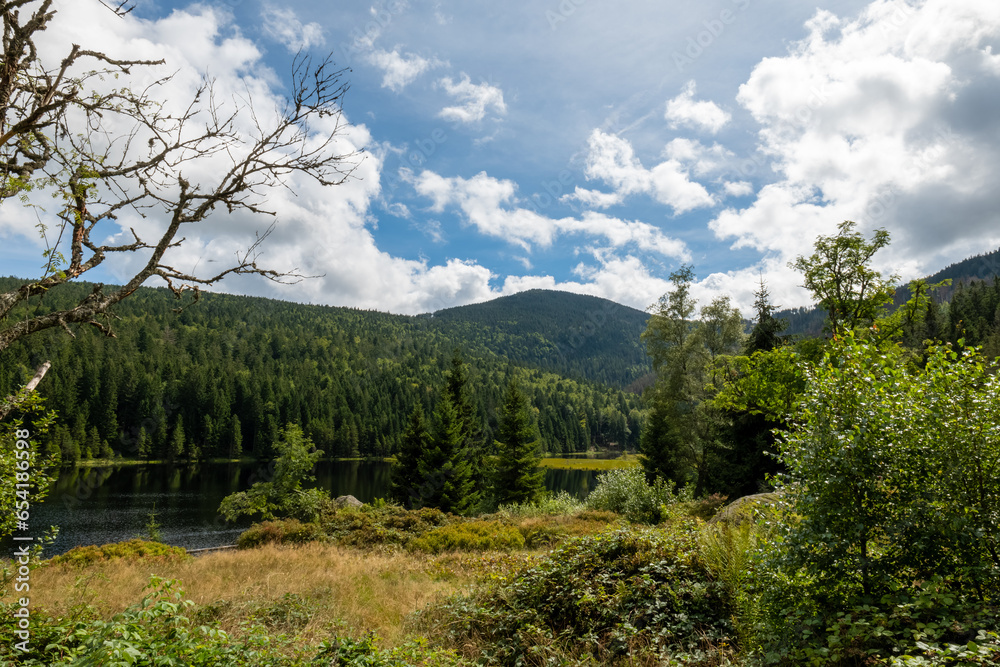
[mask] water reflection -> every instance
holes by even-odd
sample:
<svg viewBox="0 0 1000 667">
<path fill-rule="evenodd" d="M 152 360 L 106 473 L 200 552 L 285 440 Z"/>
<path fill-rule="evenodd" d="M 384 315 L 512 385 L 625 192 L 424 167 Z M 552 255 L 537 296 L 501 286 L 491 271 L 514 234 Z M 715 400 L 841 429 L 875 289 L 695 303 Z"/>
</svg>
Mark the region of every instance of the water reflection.
<svg viewBox="0 0 1000 667">
<path fill-rule="evenodd" d="M 186 465 L 154 464 L 148 465 L 66 469 L 61 472 L 45 501 L 32 507 L 31 522 L 33 535 L 37 537 L 50 525 L 60 526 L 59 537 L 45 555 L 56 555 L 78 545 L 101 544 L 129 539 L 144 534 L 149 515 L 155 512 L 164 542 L 189 548 L 207 547 L 233 543 L 250 522 L 227 524 L 216 514 L 219 504 L 225 496 L 270 478 L 269 464 L 243 463 L 206 463 Z M 386 496 L 389 486 L 391 464 L 380 461 L 320 461 L 315 471 L 317 484 L 330 492 L 332 496 L 353 495 L 363 502 Z M 550 491 L 564 490 L 581 499 L 591 491 L 598 475 L 594 471 L 545 469 L 545 485 Z M 3 553 L 12 553 L 12 541 L 8 538 L 0 547 Z"/>
</svg>

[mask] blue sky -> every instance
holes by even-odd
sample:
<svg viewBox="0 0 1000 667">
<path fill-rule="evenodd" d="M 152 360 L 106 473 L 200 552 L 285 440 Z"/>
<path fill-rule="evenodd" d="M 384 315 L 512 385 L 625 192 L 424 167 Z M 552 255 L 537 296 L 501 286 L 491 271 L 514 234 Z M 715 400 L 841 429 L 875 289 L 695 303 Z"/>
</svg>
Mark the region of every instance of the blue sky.
<svg viewBox="0 0 1000 667">
<path fill-rule="evenodd" d="M 809 300 L 787 264 L 844 219 L 890 230 L 894 245 L 879 255 L 880 268 L 909 280 L 1000 244 L 1000 192 L 995 185 L 1000 149 L 1000 6 L 993 0 L 713 0 L 702 4 L 629 0 L 474 1 L 414 0 L 315 2 L 141 0 L 124 21 L 77 0 L 61 3 L 51 45 L 94 42 L 111 54 L 136 50 L 165 57 L 176 78 L 162 89 L 166 98 L 183 100 L 200 75 L 215 77 L 223 90 L 253 89 L 256 105 L 280 104 L 293 56 L 299 50 L 352 69 L 343 113 L 352 126 L 342 145 L 367 152 L 351 183 L 324 191 L 300 182 L 268 199 L 279 219 L 263 258 L 277 269 L 297 267 L 316 278 L 285 288 L 254 279 L 226 280 L 218 290 L 416 314 L 537 287 L 590 293 L 644 309 L 668 289 L 667 276 L 683 263 L 694 264 L 699 300 L 727 293 L 748 315 L 758 277 L 763 276 L 780 306 L 804 305 Z M 191 233 L 172 261 L 192 269 L 223 261 L 267 221 L 218 217 Z M 37 244 L 27 215 L 10 210 L 0 226 L 6 274 L 31 272 Z M 122 279 L 135 264 L 127 260 L 106 270 L 101 279 Z"/>
</svg>

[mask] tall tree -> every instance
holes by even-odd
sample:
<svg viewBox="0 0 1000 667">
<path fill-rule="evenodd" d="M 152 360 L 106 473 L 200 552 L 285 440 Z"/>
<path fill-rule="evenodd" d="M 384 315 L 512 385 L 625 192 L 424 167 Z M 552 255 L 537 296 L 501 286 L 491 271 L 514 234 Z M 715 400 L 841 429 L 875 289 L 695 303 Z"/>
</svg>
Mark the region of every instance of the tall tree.
<svg viewBox="0 0 1000 667">
<path fill-rule="evenodd" d="M 761 277 L 759 287 L 755 292 L 755 318 L 754 325 L 745 341 L 744 354 L 749 356 L 758 351 L 768 352 L 787 342 L 788 337 L 780 335 L 788 326 L 787 320 L 774 318 L 774 313 L 780 306 L 773 305 L 770 300 L 770 294 L 762 275 Z"/>
<path fill-rule="evenodd" d="M 892 303 L 898 276 L 892 275 L 887 278 L 871 266 L 873 256 L 890 243 L 890 234 L 884 229 L 876 229 L 871 240 L 867 241 L 861 232 L 856 231 L 857 223 L 849 220 L 838 224 L 838 233 L 833 236 L 819 236 L 814 244 L 814 253 L 808 257 L 800 256 L 788 265 L 804 275 L 803 286 L 810 291 L 820 307 L 827 311 L 829 331 L 835 334 L 861 327 L 869 327 L 884 315 L 886 307 Z"/>
<path fill-rule="evenodd" d="M 417 467 L 420 477 L 420 504 L 459 514 L 468 513 L 476 504 L 480 496 L 474 489 L 471 465 L 467 451 L 462 446 L 462 423 L 447 391 L 439 401 L 435 412 L 431 442 L 420 457 Z"/>
<path fill-rule="evenodd" d="M 494 497 L 497 504 L 532 502 L 540 496 L 543 490 L 544 471 L 538 468 L 541 457 L 539 433 L 527 399 L 515 382 L 510 381 L 500 411 L 496 445 L 498 460 L 494 484 Z"/>
<path fill-rule="evenodd" d="M 407 427 L 402 437 L 401 447 L 392 470 L 390 494 L 393 499 L 408 508 L 416 508 L 421 506 L 423 501 L 421 491 L 423 481 L 419 468 L 421 458 L 431 445 L 431 435 L 422 409 L 418 406 L 410 415 Z"/>
<path fill-rule="evenodd" d="M 485 444 L 483 440 L 483 430 L 470 392 L 467 367 L 460 350 L 456 347 L 451 360 L 451 368 L 446 381 L 445 390 L 455 409 L 460 423 L 461 446 L 467 453 L 470 459 L 471 475 L 475 489 L 482 495 L 488 484 Z"/>
<path fill-rule="evenodd" d="M 725 417 L 710 400 L 721 386 L 726 372 L 725 358 L 739 350 L 742 344 L 742 317 L 726 297 L 719 297 L 701 309 L 700 320 L 691 320 L 696 305 L 690 295 L 690 287 L 694 277 L 691 267 L 686 266 L 670 275 L 674 287 L 659 302 L 643 336 L 657 373 L 656 383 L 646 395 L 650 411 L 640 445 L 644 469 L 650 478 L 661 477 L 682 484 L 695 483 L 697 492 L 705 490 L 714 452 L 726 448 L 722 441 Z"/>
</svg>

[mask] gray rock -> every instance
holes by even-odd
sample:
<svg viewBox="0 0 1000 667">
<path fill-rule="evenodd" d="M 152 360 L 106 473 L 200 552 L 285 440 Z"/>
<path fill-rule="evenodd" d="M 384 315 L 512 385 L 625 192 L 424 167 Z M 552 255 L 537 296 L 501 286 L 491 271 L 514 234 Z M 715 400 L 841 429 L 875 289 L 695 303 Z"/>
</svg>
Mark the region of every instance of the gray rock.
<svg viewBox="0 0 1000 667">
<path fill-rule="evenodd" d="M 347 507 L 356 508 L 360 508 L 364 504 L 352 495 L 338 496 L 334 501 L 334 506 L 339 509 Z"/>
<path fill-rule="evenodd" d="M 746 496 L 739 498 L 719 511 L 709 522 L 710 524 L 724 523 L 738 526 L 748 520 L 753 520 L 755 509 L 762 509 L 775 505 L 780 498 L 780 492 L 769 492 Z"/>
</svg>

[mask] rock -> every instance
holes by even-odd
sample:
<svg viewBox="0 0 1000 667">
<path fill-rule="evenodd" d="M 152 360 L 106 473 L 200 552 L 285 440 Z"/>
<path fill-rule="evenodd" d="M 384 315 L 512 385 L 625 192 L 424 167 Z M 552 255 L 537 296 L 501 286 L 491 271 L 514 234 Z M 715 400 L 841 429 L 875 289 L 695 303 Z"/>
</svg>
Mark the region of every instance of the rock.
<svg viewBox="0 0 1000 667">
<path fill-rule="evenodd" d="M 360 508 L 364 504 L 352 495 L 344 495 L 336 498 L 333 502 L 335 507 L 339 509 L 347 507 L 354 508 Z"/>
<path fill-rule="evenodd" d="M 780 498 L 780 492 L 769 492 L 746 496 L 739 498 L 722 509 L 708 523 L 724 523 L 737 526 L 748 520 L 752 520 L 755 509 L 775 505 Z"/>
</svg>

